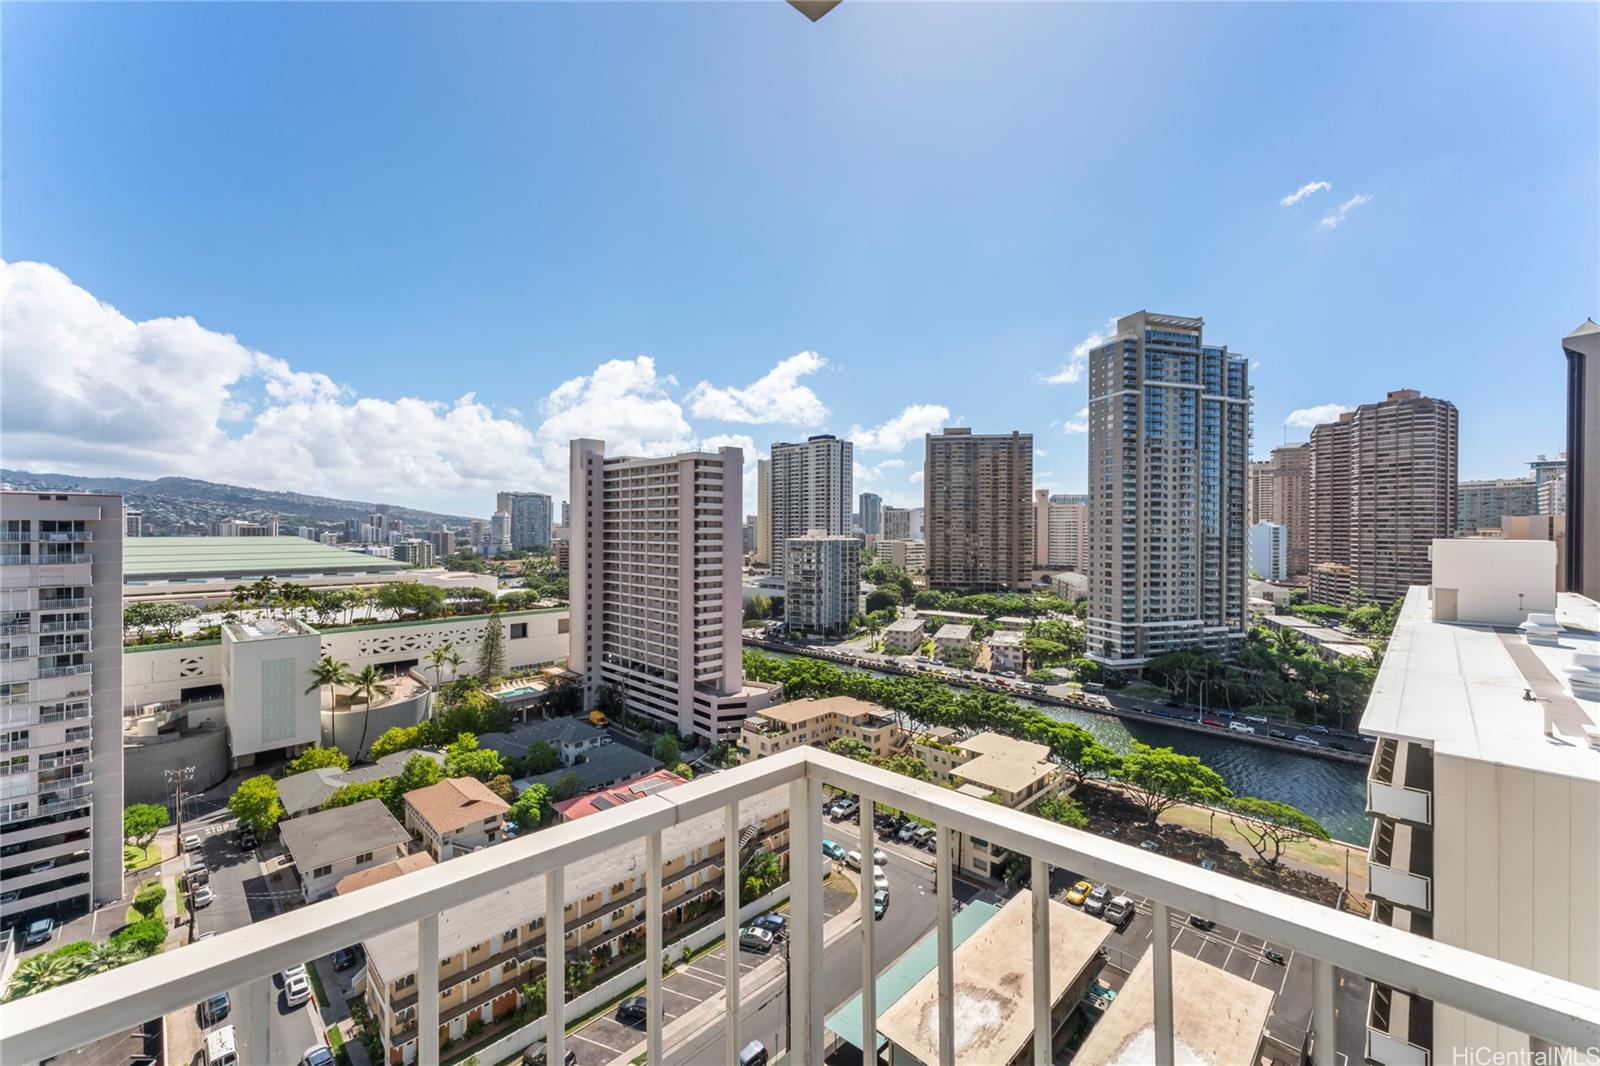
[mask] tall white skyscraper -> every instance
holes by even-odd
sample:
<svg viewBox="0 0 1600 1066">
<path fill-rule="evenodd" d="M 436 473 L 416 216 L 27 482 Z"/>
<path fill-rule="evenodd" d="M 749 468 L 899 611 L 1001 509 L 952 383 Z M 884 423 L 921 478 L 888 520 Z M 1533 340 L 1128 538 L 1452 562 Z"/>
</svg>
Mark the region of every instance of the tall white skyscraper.
<svg viewBox="0 0 1600 1066">
<path fill-rule="evenodd" d="M 663 729 L 714 738 L 737 732 L 747 712 L 765 705 L 769 687 L 745 683 L 742 670 L 742 450 L 734 447 L 655 458 L 607 457 L 603 441 L 580 438 L 571 442 L 570 668 L 584 677 L 585 706 L 597 706 L 603 686 L 619 692 L 631 712 L 645 715 Z"/>
<path fill-rule="evenodd" d="M 1091 656 L 1113 666 L 1134 666 L 1170 650 L 1194 645 L 1221 650 L 1244 638 L 1247 621 L 1246 595 L 1250 402 L 1247 360 L 1202 340 L 1203 319 L 1140 312 L 1119 319 L 1115 336 L 1089 353 L 1089 478 L 1091 522 L 1088 651 Z"/>
<path fill-rule="evenodd" d="M 517 549 L 547 549 L 551 546 L 552 502 L 550 495 L 531 492 L 503 491 L 497 494 L 497 510 L 509 514 L 509 539 L 511 547 Z"/>
<path fill-rule="evenodd" d="M 791 539 L 786 546 L 786 563 L 784 600 L 785 622 L 791 631 L 814 633 L 844 633 L 851 619 L 859 613 L 859 574 L 860 542 L 856 537 L 815 533 Z"/>
<path fill-rule="evenodd" d="M 121 496 L 96 494 L 4 492 L 0 542 L 0 736 L 5 742 L 6 774 L 0 778 L 0 828 L 8 845 L 0 862 L 0 919 L 7 923 L 41 917 L 67 918 L 87 911 L 96 900 L 115 900 L 122 895 L 123 752 L 122 747 L 122 542 L 126 523 Z"/>
<path fill-rule="evenodd" d="M 1035 567 L 1041 569 L 1062 569 L 1082 574 L 1088 571 L 1088 504 L 1086 495 L 1066 494 L 1050 494 L 1048 489 L 1036 489 L 1034 503 L 1035 537 Z"/>
<path fill-rule="evenodd" d="M 784 573 L 786 544 L 789 538 L 802 536 L 813 530 L 829 534 L 850 535 L 853 497 L 853 445 L 830 435 L 816 435 L 801 443 L 776 443 L 772 444 L 769 492 L 771 565 L 774 573 Z"/>
<path fill-rule="evenodd" d="M 1249 567 L 1265 581 L 1281 581 L 1289 576 L 1287 549 L 1287 528 L 1283 524 L 1270 522 L 1256 522 L 1251 525 Z"/>
</svg>

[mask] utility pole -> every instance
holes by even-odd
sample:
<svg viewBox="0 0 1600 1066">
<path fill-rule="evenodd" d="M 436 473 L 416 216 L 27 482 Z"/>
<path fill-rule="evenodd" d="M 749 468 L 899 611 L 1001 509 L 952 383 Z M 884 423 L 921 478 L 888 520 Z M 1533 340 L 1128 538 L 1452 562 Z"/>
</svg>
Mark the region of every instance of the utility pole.
<svg viewBox="0 0 1600 1066">
<path fill-rule="evenodd" d="M 196 769 L 192 766 L 166 770 L 166 778 L 174 793 L 174 806 L 178 844 L 177 853 L 179 857 L 185 857 L 183 822 L 184 787 L 192 781 Z M 189 877 L 186 862 L 185 869 L 180 875 L 182 889 L 188 904 L 188 936 L 190 944 L 194 942 L 195 934 L 195 922 L 194 889 L 193 880 Z"/>
</svg>

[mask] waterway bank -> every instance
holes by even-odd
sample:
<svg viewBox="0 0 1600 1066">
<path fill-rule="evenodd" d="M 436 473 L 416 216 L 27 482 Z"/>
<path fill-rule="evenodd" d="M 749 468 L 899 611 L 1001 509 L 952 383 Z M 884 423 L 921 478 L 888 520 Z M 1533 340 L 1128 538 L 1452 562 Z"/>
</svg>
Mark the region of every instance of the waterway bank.
<svg viewBox="0 0 1600 1066">
<path fill-rule="evenodd" d="M 1271 745 L 1249 743 L 1247 735 L 1231 734 L 1194 723 L 1182 723 L 1127 709 L 1087 707 L 1058 698 L 1040 698 L 1010 690 L 1006 695 L 1037 707 L 1052 717 L 1084 726 L 1104 745 L 1120 753 L 1130 750 L 1134 741 L 1165 747 L 1200 758 L 1219 773 L 1233 792 L 1289 803 L 1320 821 L 1334 838 L 1364 848 L 1370 839 L 1371 824 L 1365 813 L 1366 758 L 1340 752 L 1320 752 L 1281 742 Z M 827 661 L 838 669 L 903 677 L 909 671 L 881 669 L 838 660 L 834 655 L 747 639 L 745 643 L 769 655 L 792 658 L 798 654 Z M 970 687 L 956 679 L 939 677 L 953 687 Z"/>
</svg>

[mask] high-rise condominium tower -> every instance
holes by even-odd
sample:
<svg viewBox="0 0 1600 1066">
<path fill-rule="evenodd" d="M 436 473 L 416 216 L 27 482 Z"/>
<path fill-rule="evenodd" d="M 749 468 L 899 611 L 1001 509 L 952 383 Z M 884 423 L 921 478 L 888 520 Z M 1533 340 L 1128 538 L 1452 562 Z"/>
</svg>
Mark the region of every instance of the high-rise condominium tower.
<svg viewBox="0 0 1600 1066">
<path fill-rule="evenodd" d="M 1387 606 L 1414 584 L 1426 584 L 1430 575 L 1429 550 L 1434 539 L 1454 537 L 1457 527 L 1458 412 L 1451 402 L 1422 396 L 1417 390 L 1395 390 L 1382 402 L 1364 405 L 1312 430 L 1311 597 L 1314 602 L 1342 603 L 1356 592 Z"/>
<path fill-rule="evenodd" d="M 509 513 L 503 510 L 497 510 L 491 517 L 488 538 L 487 555 L 498 555 L 511 548 L 511 517 Z"/>
<path fill-rule="evenodd" d="M 1287 577 L 1302 578 L 1309 572 L 1311 448 L 1308 442 L 1274 448 L 1269 458 L 1271 513 L 1257 516 L 1252 520 L 1272 522 L 1284 526 L 1284 558 Z"/>
<path fill-rule="evenodd" d="M 770 497 L 771 467 L 771 459 L 757 459 L 756 537 L 754 563 L 771 565 L 771 501 Z"/>
<path fill-rule="evenodd" d="M 5 776 L 0 778 L 0 822 L 7 845 L 0 863 L 0 919 L 8 926 L 25 918 L 68 917 L 86 912 L 96 900 L 114 900 L 122 896 L 122 541 L 125 527 L 122 498 L 116 495 L 4 492 L 0 560 L 0 706 L 4 706 Z"/>
<path fill-rule="evenodd" d="M 521 550 L 534 549 L 549 549 L 551 542 L 552 499 L 548 495 L 530 492 L 503 491 L 497 494 L 496 510 L 506 512 L 510 517 L 510 544 L 512 548 Z"/>
<path fill-rule="evenodd" d="M 941 435 L 925 435 L 924 507 L 930 587 L 985 592 L 1026 591 L 1031 585 L 1034 550 L 1034 520 L 1030 497 L 1032 489 L 1032 434 L 1022 433 L 976 435 L 968 428 L 946 428 Z"/>
<path fill-rule="evenodd" d="M 850 535 L 853 497 L 853 445 L 830 435 L 816 435 L 801 443 L 774 443 L 771 447 L 769 498 L 770 502 L 770 546 L 772 572 L 784 573 L 786 544 L 789 538 L 802 536 L 815 529 L 827 534 Z"/>
<path fill-rule="evenodd" d="M 1036 489 L 1034 496 L 1034 566 L 1040 569 L 1060 569 L 1085 574 L 1088 566 L 1088 504 L 1086 495 L 1070 494 L 1050 494 L 1049 489 Z"/>
<path fill-rule="evenodd" d="M 860 494 L 859 501 L 859 511 L 862 531 L 869 536 L 882 536 L 882 498 L 877 494 L 868 492 Z"/>
<path fill-rule="evenodd" d="M 859 613 L 859 575 L 860 541 L 855 537 L 814 532 L 805 536 L 790 538 L 787 545 L 784 599 L 785 623 L 791 631 L 814 633 L 844 633 L 850 621 Z"/>
<path fill-rule="evenodd" d="M 1567 359 L 1567 447 L 1566 494 L 1567 535 L 1566 588 L 1594 599 L 1600 599 L 1600 327 L 1590 318 L 1561 342 Z"/>
<path fill-rule="evenodd" d="M 1509 478 L 1463 481 L 1458 485 L 1458 514 L 1457 527 L 1460 532 L 1470 534 L 1480 530 L 1500 528 L 1502 517 L 1532 515 L 1538 513 L 1536 480 L 1532 476 L 1523 478 Z"/>
<path fill-rule="evenodd" d="M 882 510 L 882 535 L 885 540 L 910 540 L 913 536 L 912 509 L 885 506 Z"/>
<path fill-rule="evenodd" d="M 741 655 L 742 450 L 734 447 L 655 458 L 607 457 L 601 440 L 578 439 L 571 442 L 570 668 L 584 677 L 586 707 L 598 704 L 603 686 L 617 691 L 632 712 L 650 717 L 659 727 L 712 738 L 738 730 L 748 709 L 756 709 L 764 689 L 744 685 Z"/>
<path fill-rule="evenodd" d="M 1118 320 L 1116 336 L 1090 353 L 1090 542 L 1088 644 L 1090 655 L 1112 665 L 1136 665 L 1172 649 L 1194 646 L 1222 649 L 1244 638 L 1247 623 L 1246 602 L 1250 398 L 1246 359 L 1202 341 L 1203 319 L 1140 312 Z"/>
</svg>

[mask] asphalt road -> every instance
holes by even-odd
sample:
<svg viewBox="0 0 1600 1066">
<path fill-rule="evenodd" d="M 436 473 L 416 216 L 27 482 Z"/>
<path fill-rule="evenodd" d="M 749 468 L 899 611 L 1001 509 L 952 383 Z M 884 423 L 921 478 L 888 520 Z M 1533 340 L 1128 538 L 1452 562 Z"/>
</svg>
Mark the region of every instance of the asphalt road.
<svg viewBox="0 0 1600 1066">
<path fill-rule="evenodd" d="M 196 912 L 196 935 L 209 931 L 224 933 L 278 913 L 271 890 L 260 872 L 258 853 L 242 851 L 235 842 L 235 820 L 225 807 L 184 823 L 184 833 L 200 833 L 216 901 Z M 234 1024 L 240 1061 L 255 1066 L 292 1066 L 298 1064 L 307 1049 L 322 1042 L 321 1027 L 313 1020 L 311 1003 L 289 1008 L 278 977 L 268 977 L 228 989 L 232 1010 L 222 1024 Z M 189 930 L 185 928 L 180 931 L 187 942 Z"/>
</svg>

